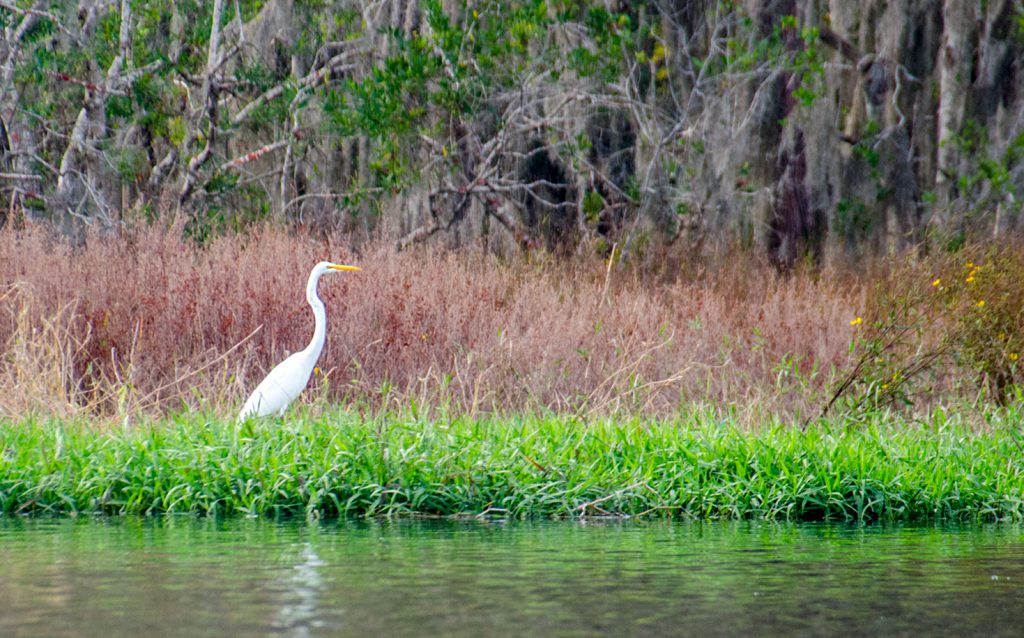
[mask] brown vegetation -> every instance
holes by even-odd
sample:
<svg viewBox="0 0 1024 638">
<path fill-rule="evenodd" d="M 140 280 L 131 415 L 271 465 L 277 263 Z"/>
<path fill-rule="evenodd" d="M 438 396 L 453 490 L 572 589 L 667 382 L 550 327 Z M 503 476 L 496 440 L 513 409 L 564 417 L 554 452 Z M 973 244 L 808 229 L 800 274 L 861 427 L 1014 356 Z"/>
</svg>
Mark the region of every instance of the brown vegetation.
<svg viewBox="0 0 1024 638">
<path fill-rule="evenodd" d="M 302 291 L 309 269 L 320 257 L 362 265 L 362 273 L 324 278 L 319 289 L 328 309 L 328 342 L 307 397 L 378 405 L 412 401 L 459 411 L 549 409 L 565 412 L 624 411 L 666 414 L 683 405 L 711 403 L 754 411 L 803 412 L 817 399 L 833 367 L 845 363 L 852 330 L 848 322 L 861 302 L 862 287 L 834 274 L 793 273 L 781 280 L 758 264 L 735 261 L 672 280 L 589 258 L 566 262 L 538 256 L 504 262 L 478 252 L 441 253 L 418 250 L 397 253 L 385 242 L 354 250 L 340 240 L 320 240 L 267 228 L 248 236 L 222 237 L 199 249 L 181 239 L 178 230 L 152 227 L 73 247 L 42 230 L 0 233 L 0 279 L 2 283 L 0 411 L 10 417 L 36 410 L 64 414 L 83 410 L 126 417 L 154 411 L 202 408 L 229 414 L 273 363 L 309 342 L 313 321 Z"/>
</svg>

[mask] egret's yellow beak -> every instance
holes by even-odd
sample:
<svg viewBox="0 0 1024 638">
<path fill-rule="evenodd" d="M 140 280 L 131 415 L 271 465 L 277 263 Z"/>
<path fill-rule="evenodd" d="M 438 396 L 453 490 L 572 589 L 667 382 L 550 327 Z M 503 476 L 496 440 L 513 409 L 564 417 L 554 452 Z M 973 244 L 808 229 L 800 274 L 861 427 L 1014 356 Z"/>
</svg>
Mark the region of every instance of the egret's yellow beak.
<svg viewBox="0 0 1024 638">
<path fill-rule="evenodd" d="M 360 271 L 361 268 L 354 266 L 346 265 L 332 264 L 327 267 L 334 270 L 349 271 Z"/>
</svg>

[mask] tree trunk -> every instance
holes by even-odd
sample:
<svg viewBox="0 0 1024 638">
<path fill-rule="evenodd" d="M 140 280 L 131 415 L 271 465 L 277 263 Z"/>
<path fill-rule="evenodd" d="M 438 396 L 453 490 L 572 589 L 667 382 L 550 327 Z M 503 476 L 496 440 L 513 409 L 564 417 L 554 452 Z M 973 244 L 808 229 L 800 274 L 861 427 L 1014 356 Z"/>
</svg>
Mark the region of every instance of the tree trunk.
<svg viewBox="0 0 1024 638">
<path fill-rule="evenodd" d="M 975 18 L 975 2 L 962 0 L 943 0 L 943 20 L 944 30 L 939 58 L 938 73 L 939 101 L 937 119 L 937 168 L 935 176 L 935 211 L 933 221 L 935 229 L 942 235 L 953 233 L 959 230 L 961 219 L 952 208 L 957 197 L 957 183 L 961 175 L 960 150 L 957 138 L 963 122 L 971 71 L 971 56 L 970 37 Z"/>
</svg>

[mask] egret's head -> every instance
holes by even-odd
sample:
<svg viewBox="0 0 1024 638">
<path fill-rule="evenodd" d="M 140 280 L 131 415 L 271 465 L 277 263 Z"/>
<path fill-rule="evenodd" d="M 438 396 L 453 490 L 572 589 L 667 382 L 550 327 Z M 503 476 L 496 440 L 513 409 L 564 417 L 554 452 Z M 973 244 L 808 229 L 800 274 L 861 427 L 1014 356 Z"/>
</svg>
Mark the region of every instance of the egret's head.
<svg viewBox="0 0 1024 638">
<path fill-rule="evenodd" d="M 327 273 L 341 271 L 357 271 L 362 270 L 358 267 L 354 266 L 336 264 L 331 262 L 323 261 L 317 264 L 311 272 L 306 288 L 306 294 L 307 300 L 314 308 L 315 311 L 318 307 L 323 308 L 322 303 L 317 294 L 317 288 L 321 276 Z"/>
<path fill-rule="evenodd" d="M 314 275 L 319 275 L 334 271 L 358 271 L 362 269 L 355 266 L 337 264 L 327 261 L 323 261 L 318 263 L 313 272 Z"/>
</svg>

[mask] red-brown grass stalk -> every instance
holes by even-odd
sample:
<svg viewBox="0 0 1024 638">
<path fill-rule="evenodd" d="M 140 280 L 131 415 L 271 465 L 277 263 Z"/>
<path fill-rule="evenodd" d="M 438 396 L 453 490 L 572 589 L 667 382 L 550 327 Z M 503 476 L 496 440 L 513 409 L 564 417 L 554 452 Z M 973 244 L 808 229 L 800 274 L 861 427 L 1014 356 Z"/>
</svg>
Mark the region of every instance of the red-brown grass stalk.
<svg viewBox="0 0 1024 638">
<path fill-rule="evenodd" d="M 582 414 L 622 412 L 667 416 L 684 406 L 703 404 L 736 409 L 755 416 L 805 413 L 820 400 L 832 369 L 846 362 L 852 331 L 849 322 L 863 302 L 864 287 L 837 273 L 797 272 L 781 277 L 753 258 L 734 259 L 689 277 L 649 277 L 596 258 L 561 260 L 537 255 L 504 261 L 474 250 L 443 252 L 427 247 L 399 252 L 382 242 L 354 250 L 341 238 L 323 240 L 268 227 L 240 236 L 220 237 L 200 248 L 182 238 L 179 229 L 156 226 L 89 238 L 76 247 L 39 229 L 0 232 L 0 342 L 3 346 L 0 412 L 13 419 L 31 412 L 104 414 L 129 419 L 138 414 L 201 408 L 229 416 L 275 362 L 309 343 L 313 318 L 302 292 L 311 267 L 321 259 L 360 265 L 363 272 L 326 276 L 319 287 L 328 312 L 328 341 L 306 399 L 400 407 L 410 402 L 462 412 L 547 410 Z"/>
</svg>

